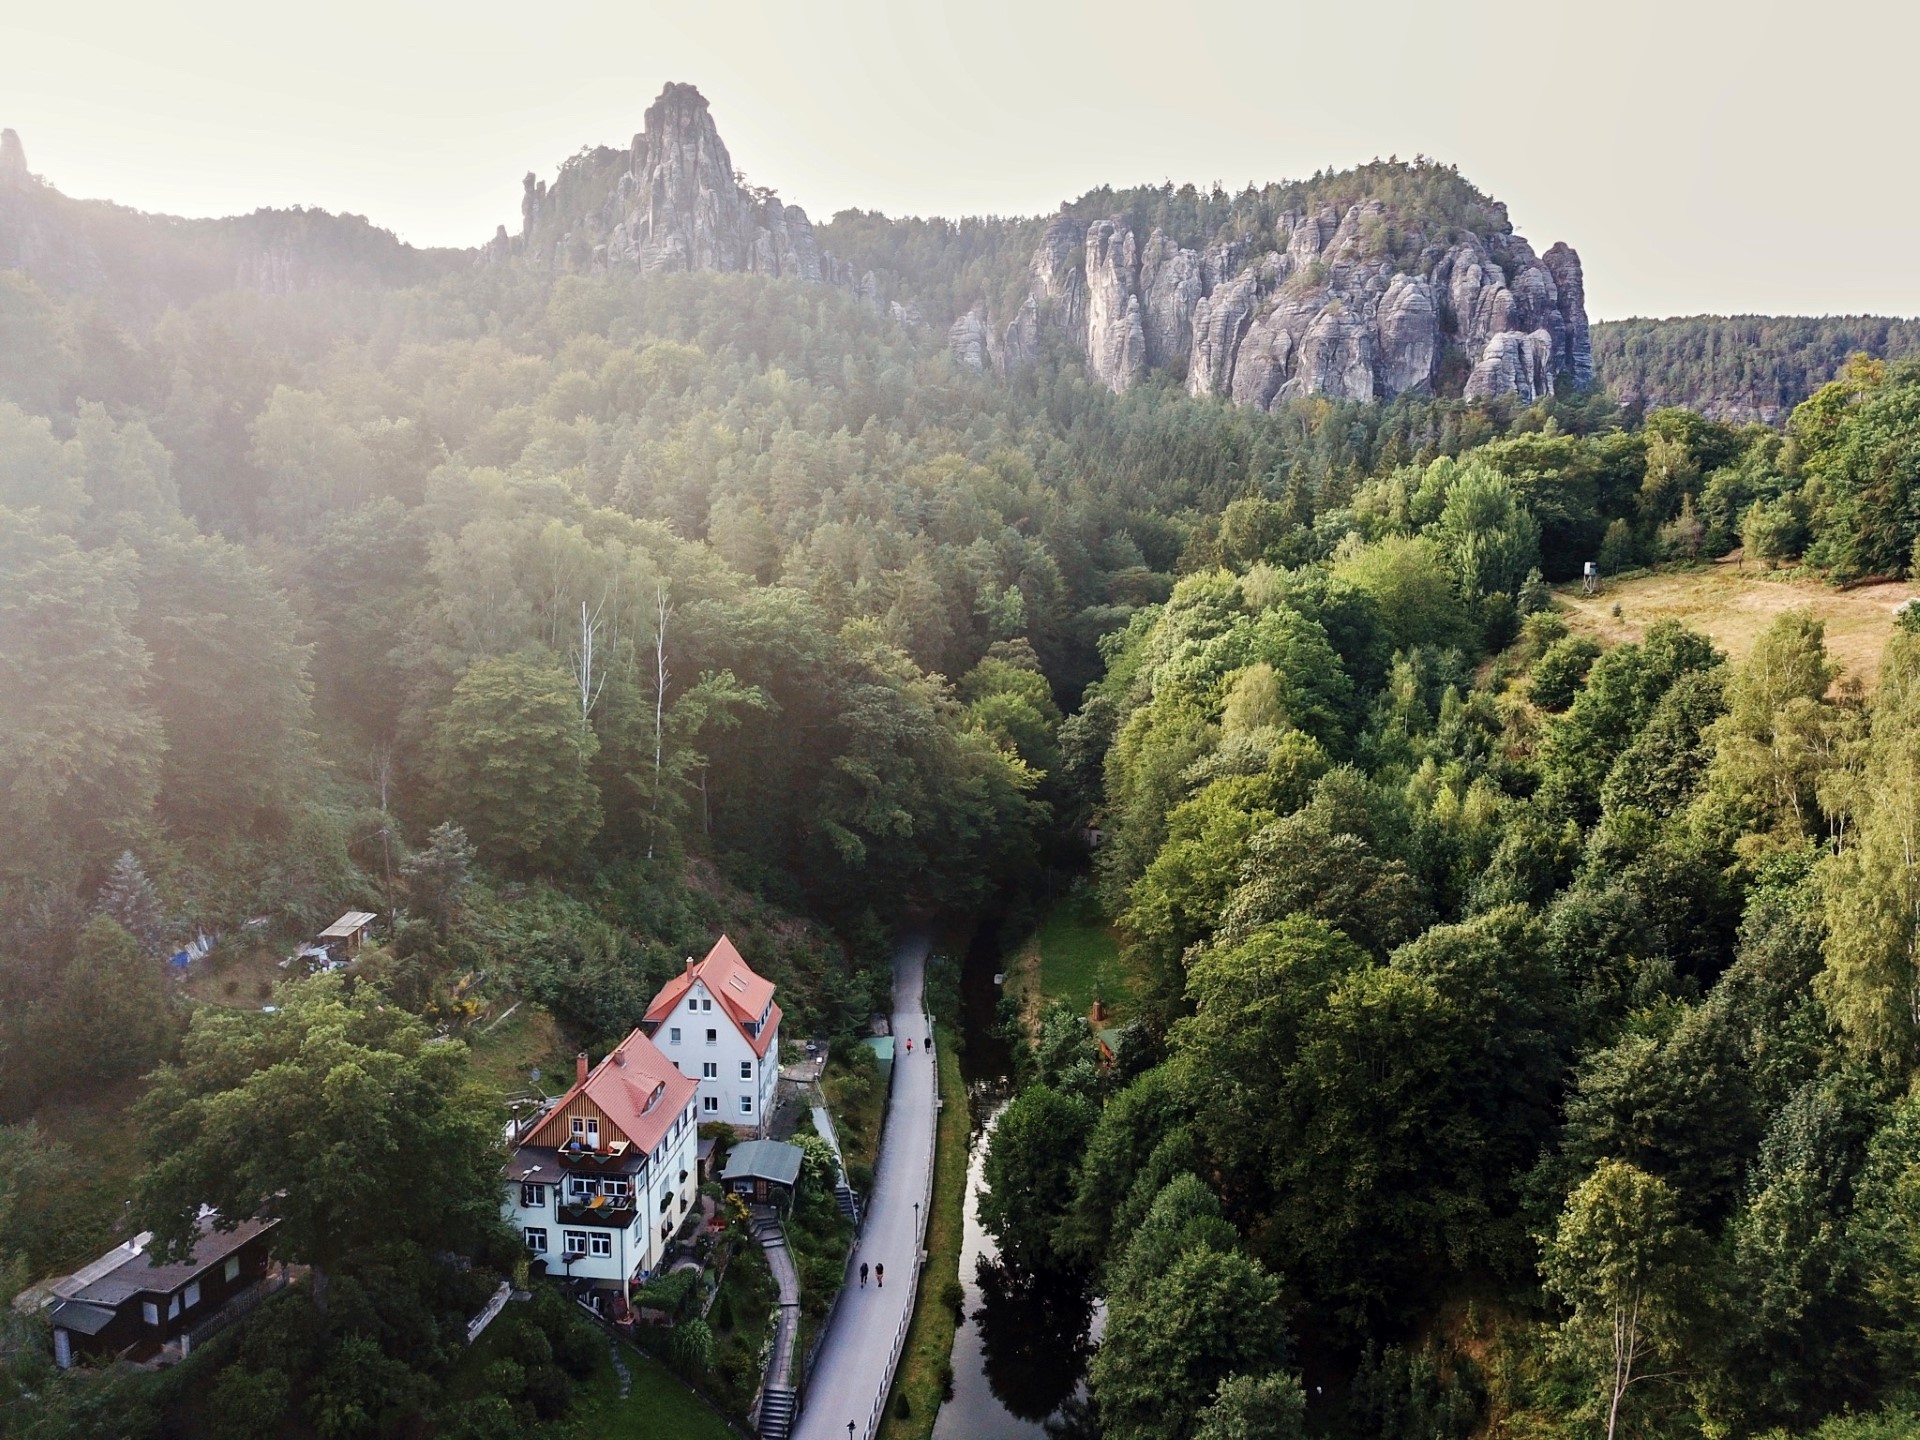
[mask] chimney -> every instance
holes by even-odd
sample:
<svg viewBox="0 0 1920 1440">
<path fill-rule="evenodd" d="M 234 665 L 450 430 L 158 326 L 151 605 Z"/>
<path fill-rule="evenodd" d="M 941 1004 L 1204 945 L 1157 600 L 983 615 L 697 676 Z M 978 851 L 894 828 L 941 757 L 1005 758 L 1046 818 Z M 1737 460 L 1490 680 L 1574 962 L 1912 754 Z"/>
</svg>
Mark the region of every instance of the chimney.
<svg viewBox="0 0 1920 1440">
<path fill-rule="evenodd" d="M 695 967 L 695 959 L 690 955 L 686 957 L 686 970 L 688 974 L 691 974 Z"/>
<path fill-rule="evenodd" d="M 611 1057 L 616 1066 L 620 1068 L 624 1068 L 626 1063 L 624 1053 L 624 1043 L 621 1047 L 617 1047 Z"/>
<path fill-rule="evenodd" d="M 584 1084 L 589 1074 L 589 1058 L 586 1052 L 579 1052 L 576 1057 L 576 1083 Z"/>
</svg>

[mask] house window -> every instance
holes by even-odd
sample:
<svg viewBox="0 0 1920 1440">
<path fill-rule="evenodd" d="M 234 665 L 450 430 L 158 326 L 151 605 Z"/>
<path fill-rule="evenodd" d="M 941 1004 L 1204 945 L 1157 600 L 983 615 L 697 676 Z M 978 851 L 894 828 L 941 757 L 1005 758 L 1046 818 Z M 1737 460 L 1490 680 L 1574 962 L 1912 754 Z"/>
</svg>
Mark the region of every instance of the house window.
<svg viewBox="0 0 1920 1440">
<path fill-rule="evenodd" d="M 591 1177 L 570 1177 L 570 1198 L 576 1201 L 585 1200 L 597 1192 L 597 1181 Z"/>
<path fill-rule="evenodd" d="M 748 1114 L 752 1113 L 753 1107 L 753 1100 L 751 1095 L 744 1094 L 739 1097 L 740 1101 L 740 1109 L 743 1114 Z"/>
<path fill-rule="evenodd" d="M 740 1079 L 747 1080 L 752 1078 L 752 1063 L 746 1060 L 740 1061 Z"/>
<path fill-rule="evenodd" d="M 223 1271 L 224 1279 L 228 1282 L 232 1282 L 238 1278 L 241 1268 L 241 1259 L 236 1255 L 228 1258 Z"/>
<path fill-rule="evenodd" d="M 583 1256 L 588 1253 L 590 1240 L 589 1232 L 581 1230 L 565 1230 L 563 1234 L 563 1246 L 565 1254 L 571 1256 Z"/>
<path fill-rule="evenodd" d="M 711 1028 L 706 1030 L 706 1041 L 709 1045 L 717 1043 L 717 1029 Z"/>
<path fill-rule="evenodd" d="M 718 1099 L 714 1096 L 704 1096 L 702 1099 L 702 1106 L 703 1110 L 710 1113 L 718 1111 Z"/>
<path fill-rule="evenodd" d="M 525 1242 L 529 1251 L 535 1254 L 546 1254 L 548 1249 L 548 1233 L 546 1229 L 541 1227 L 528 1227 L 523 1232 Z"/>
<path fill-rule="evenodd" d="M 571 1133 L 577 1139 L 584 1138 L 588 1145 L 598 1147 L 599 1131 L 597 1118 L 574 1116 L 571 1121 Z"/>
<path fill-rule="evenodd" d="M 699 1002 L 699 1008 L 704 1012 L 710 1012 L 712 1008 L 712 1002 L 710 998 L 703 997 Z"/>
<path fill-rule="evenodd" d="M 669 1042 L 676 1045 L 681 1042 L 681 1027 L 670 1027 L 669 1034 Z"/>
<path fill-rule="evenodd" d="M 703 1078 L 710 1079 L 717 1078 L 717 1062 L 703 1062 L 702 1074 Z"/>
<path fill-rule="evenodd" d="M 177 1293 L 169 1298 L 168 1319 L 178 1318 L 182 1311 L 181 1296 Z"/>
<path fill-rule="evenodd" d="M 184 1308 L 192 1308 L 201 1301 L 201 1287 L 200 1282 L 194 1281 L 187 1286 L 184 1295 Z"/>
<path fill-rule="evenodd" d="M 625 1198 L 630 1192 L 629 1182 L 623 1179 L 614 1179 L 610 1178 L 602 1181 L 601 1186 L 602 1193 L 610 1197 Z"/>
<path fill-rule="evenodd" d="M 162 1321 L 157 1303 L 153 1302 L 142 1302 L 142 1316 L 145 1323 L 151 1327 L 158 1327 Z"/>
<path fill-rule="evenodd" d="M 611 1235 L 602 1231 L 595 1231 L 590 1236 L 590 1252 L 592 1256 L 601 1258 L 610 1257 L 612 1253 L 612 1242 Z"/>
<path fill-rule="evenodd" d="M 527 1209 L 539 1209 L 546 1207 L 546 1185 L 541 1183 L 524 1183 L 521 1187 L 521 1207 Z"/>
</svg>

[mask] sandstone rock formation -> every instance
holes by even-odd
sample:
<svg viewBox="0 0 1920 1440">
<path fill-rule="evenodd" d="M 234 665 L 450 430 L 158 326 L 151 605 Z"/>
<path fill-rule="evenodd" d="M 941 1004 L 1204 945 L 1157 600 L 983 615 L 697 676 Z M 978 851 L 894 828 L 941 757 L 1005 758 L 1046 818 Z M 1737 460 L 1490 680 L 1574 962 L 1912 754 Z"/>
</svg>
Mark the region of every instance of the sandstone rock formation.
<svg viewBox="0 0 1920 1440">
<path fill-rule="evenodd" d="M 681 271 L 747 272 L 862 288 L 877 306 L 879 298 L 871 273 L 859 280 L 820 249 L 806 211 L 743 184 L 703 98 L 694 86 L 669 83 L 645 113 L 645 128 L 625 151 L 603 148 L 569 163 L 551 189 L 531 175 L 525 177 L 519 252 L 529 264 L 562 271 L 631 267 L 647 273 Z"/>
<path fill-rule="evenodd" d="M 1171 371 L 1197 396 L 1218 395 L 1258 408 L 1309 395 L 1364 402 L 1432 391 L 1455 354 L 1468 399 L 1510 393 L 1529 402 L 1550 393 L 1562 377 L 1584 386 L 1592 381 L 1592 358 L 1578 255 L 1559 243 L 1542 258 L 1506 224 L 1504 209 L 1493 207 L 1495 224 L 1485 235 L 1451 228 L 1431 238 L 1376 199 L 1337 209 L 1328 205 L 1281 215 L 1272 223 L 1272 243 L 1253 254 L 1245 240 L 1184 248 L 1156 227 L 1142 239 L 1124 214 L 1083 223 L 1063 213 L 1048 224 L 1029 266 L 1028 294 L 1017 313 L 999 330 L 978 306 L 957 322 L 949 338 L 957 358 L 972 368 L 1016 368 L 1031 361 L 1043 333 L 1060 334 L 1084 356 L 1090 372 L 1118 393 L 1152 370 Z"/>
</svg>

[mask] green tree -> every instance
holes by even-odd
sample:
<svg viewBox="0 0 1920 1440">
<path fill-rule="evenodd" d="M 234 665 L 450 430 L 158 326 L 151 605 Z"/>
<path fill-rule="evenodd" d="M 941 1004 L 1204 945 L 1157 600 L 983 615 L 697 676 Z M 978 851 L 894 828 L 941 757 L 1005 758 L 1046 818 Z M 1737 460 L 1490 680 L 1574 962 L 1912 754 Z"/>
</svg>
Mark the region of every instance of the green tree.
<svg viewBox="0 0 1920 1440">
<path fill-rule="evenodd" d="M 1898 1074 L 1907 1075 L 1920 1060 L 1920 637 L 1897 629 L 1887 643 L 1860 782 L 1853 793 L 1851 837 L 1826 864 L 1826 967 L 1818 982 L 1819 996 L 1841 1028 L 1851 1048 Z"/>
<path fill-rule="evenodd" d="M 0 851 L 0 872 L 75 881 L 79 862 L 109 853 L 146 818 L 159 781 L 165 739 L 146 699 L 151 659 L 132 627 L 135 609 L 132 558 L 123 551 L 83 552 L 27 515 L 0 509 L 0 826 L 11 839 Z"/>
<path fill-rule="evenodd" d="M 1481 463 L 1464 463 L 1447 489 L 1444 506 L 1429 533 L 1438 544 L 1464 596 L 1514 595 L 1539 558 L 1540 529 L 1507 477 Z"/>
<path fill-rule="evenodd" d="M 1305 1394 L 1299 1381 L 1289 1374 L 1274 1374 L 1262 1376 L 1237 1375 L 1222 1383 L 1212 1403 L 1199 1414 L 1193 1440 L 1305 1440 Z"/>
<path fill-rule="evenodd" d="M 42 999 L 39 1028 L 42 1044 L 73 1067 L 100 1080 L 114 1081 L 147 1071 L 168 1052 L 178 1031 L 173 999 L 165 979 L 162 961 L 151 953 L 143 954 L 133 937 L 108 916 L 100 914 L 82 930 L 72 958 L 53 994 Z"/>
<path fill-rule="evenodd" d="M 1649 1371 L 1648 1365 L 1676 1362 L 1684 1329 L 1699 1237 L 1683 1222 L 1677 1198 L 1664 1182 L 1620 1160 L 1603 1161 L 1569 1196 L 1552 1235 L 1545 1237 L 1540 1271 L 1548 1288 L 1563 1299 L 1571 1311 L 1559 1334 L 1560 1347 L 1594 1373 L 1607 1440 L 1616 1436 L 1631 1386 L 1674 1376 L 1674 1371 Z"/>
<path fill-rule="evenodd" d="M 465 1046 L 433 1037 L 424 1022 L 385 1003 L 372 986 L 350 991 L 339 978 L 327 975 L 283 989 L 278 1012 L 263 1016 L 212 1007 L 196 1013 L 178 1063 L 163 1067 L 136 1108 L 149 1164 L 135 1201 L 139 1222 L 154 1231 L 159 1252 L 176 1255 L 190 1244 L 200 1206 L 212 1205 L 230 1225 L 260 1213 L 280 1220 L 271 1243 L 278 1258 L 313 1267 L 315 1306 L 326 1309 L 330 1282 L 396 1242 L 472 1253 L 498 1223 L 500 1157 L 495 1098 L 469 1078 Z M 392 1198 L 403 1194 L 432 1195 L 432 1205 L 393 1205 Z"/>
<path fill-rule="evenodd" d="M 262 810 L 282 810 L 307 786 L 312 724 L 308 647 L 297 641 L 295 616 L 286 598 L 238 546 L 220 539 L 170 530 L 147 535 L 140 541 L 139 604 L 133 625 L 154 660 L 149 693 L 166 729 L 160 807 L 171 823 L 193 834 L 222 837 L 250 832 Z"/>
<path fill-rule="evenodd" d="M 498 862 L 562 866 L 581 853 L 601 824 L 600 800 L 587 766 L 599 747 L 594 733 L 583 725 L 569 677 L 553 666 L 518 656 L 475 661 L 456 686 L 436 730 L 438 778 L 444 802 L 484 855 Z"/>
<path fill-rule="evenodd" d="M 1008 1263 L 1032 1272 L 1057 1268 L 1060 1258 L 1053 1237 L 1074 1196 L 1074 1163 L 1094 1122 L 1094 1111 L 1088 1103 L 1039 1084 L 1024 1089 L 998 1116 L 983 1173 L 986 1188 L 978 1199 L 981 1224 L 997 1238 L 1001 1254 Z"/>
<path fill-rule="evenodd" d="M 1113 1440 L 1187 1440 L 1196 1433 L 1204 1410 L 1231 1376 L 1264 1374 L 1283 1364 L 1288 1349 L 1280 1283 L 1240 1252 L 1203 1246 L 1185 1251 L 1130 1299 L 1110 1305 L 1104 1338 L 1090 1365 L 1089 1380 L 1100 1410 L 1104 1431 Z"/>
<path fill-rule="evenodd" d="M 1725 688 L 1726 713 L 1711 729 L 1714 758 L 1708 781 L 1732 812 L 1745 812 L 1746 827 L 1774 846 L 1792 846 L 1821 830 L 1820 792 L 1824 776 L 1840 757 L 1843 718 L 1826 698 L 1837 673 L 1826 655 L 1823 625 L 1808 608 L 1784 612 L 1761 634 L 1749 658 L 1735 669 Z"/>
</svg>

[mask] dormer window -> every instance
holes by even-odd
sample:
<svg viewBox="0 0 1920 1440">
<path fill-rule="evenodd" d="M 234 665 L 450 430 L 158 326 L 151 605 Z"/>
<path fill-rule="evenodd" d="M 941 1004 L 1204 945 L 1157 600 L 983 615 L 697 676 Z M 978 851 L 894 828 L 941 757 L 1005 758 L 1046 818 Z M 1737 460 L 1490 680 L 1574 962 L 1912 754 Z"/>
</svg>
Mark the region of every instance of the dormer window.
<svg viewBox="0 0 1920 1440">
<path fill-rule="evenodd" d="M 597 1118 L 574 1116 L 571 1121 L 571 1131 L 573 1137 L 591 1147 L 597 1148 L 599 1141 L 599 1130 Z"/>
</svg>

